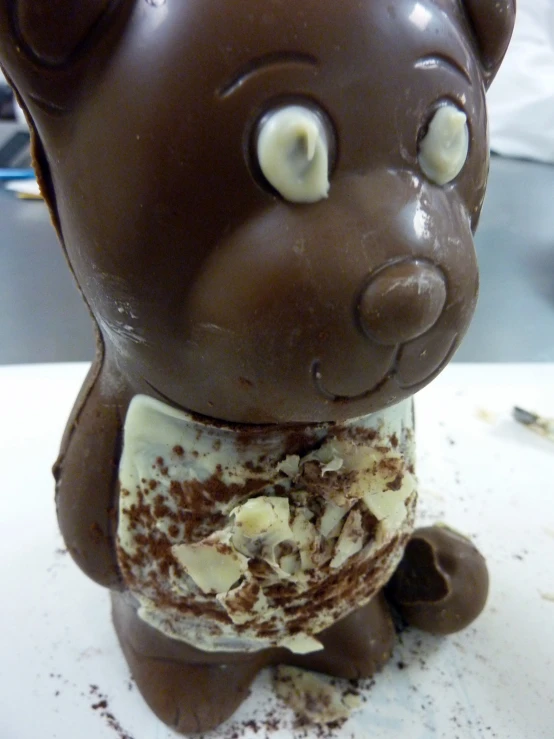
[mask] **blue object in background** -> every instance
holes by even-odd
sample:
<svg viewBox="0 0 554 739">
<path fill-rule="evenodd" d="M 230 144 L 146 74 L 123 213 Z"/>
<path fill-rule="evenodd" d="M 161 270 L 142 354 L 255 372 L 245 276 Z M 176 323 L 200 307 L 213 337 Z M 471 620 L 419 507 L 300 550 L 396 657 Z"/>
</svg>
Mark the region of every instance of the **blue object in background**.
<svg viewBox="0 0 554 739">
<path fill-rule="evenodd" d="M 0 168 L 0 180 L 4 181 L 8 180 L 25 179 L 34 179 L 36 175 L 32 168 Z"/>
</svg>

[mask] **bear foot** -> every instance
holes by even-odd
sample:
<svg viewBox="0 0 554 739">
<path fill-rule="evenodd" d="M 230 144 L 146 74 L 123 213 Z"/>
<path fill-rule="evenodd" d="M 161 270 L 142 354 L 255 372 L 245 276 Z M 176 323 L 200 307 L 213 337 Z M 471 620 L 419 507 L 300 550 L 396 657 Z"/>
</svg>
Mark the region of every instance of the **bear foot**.
<svg viewBox="0 0 554 739">
<path fill-rule="evenodd" d="M 294 666 L 346 679 L 358 679 L 372 677 L 390 658 L 395 641 L 395 632 L 388 604 L 381 591 L 366 605 L 352 613 L 318 635 L 318 639 L 323 643 L 325 650 L 305 655 L 297 655 L 289 653 L 280 661 Z"/>
<path fill-rule="evenodd" d="M 468 626 L 483 610 L 488 594 L 489 578 L 485 559 L 469 540 L 458 533 L 444 526 L 433 526 L 416 530 L 409 540 L 402 560 L 386 588 L 386 596 L 407 623 L 429 633 L 442 635 L 454 633 Z"/>
<path fill-rule="evenodd" d="M 151 627 L 140 619 L 134 606 L 128 603 L 120 593 L 112 593 L 112 613 L 115 629 L 122 649 L 138 689 L 153 712 L 166 724 L 176 731 L 185 734 L 212 730 L 228 719 L 248 696 L 251 684 L 260 670 L 268 664 L 270 660 L 267 652 L 244 654 L 205 653 L 165 636 Z"/>
</svg>

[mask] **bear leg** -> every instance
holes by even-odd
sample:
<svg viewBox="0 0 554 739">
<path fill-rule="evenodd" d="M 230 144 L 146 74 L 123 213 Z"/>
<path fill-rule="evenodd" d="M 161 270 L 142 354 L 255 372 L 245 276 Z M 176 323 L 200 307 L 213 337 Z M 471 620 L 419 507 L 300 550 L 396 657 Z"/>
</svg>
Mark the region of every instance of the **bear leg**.
<svg viewBox="0 0 554 739">
<path fill-rule="evenodd" d="M 147 624 L 138 616 L 136 606 L 128 602 L 128 595 L 112 592 L 112 613 L 114 625 L 121 647 L 139 691 L 153 712 L 166 724 L 176 731 L 184 734 L 209 731 L 217 727 L 232 715 L 249 694 L 250 685 L 258 673 L 270 661 L 266 651 L 252 654 L 205 653 L 177 640 L 171 639 Z"/>
</svg>

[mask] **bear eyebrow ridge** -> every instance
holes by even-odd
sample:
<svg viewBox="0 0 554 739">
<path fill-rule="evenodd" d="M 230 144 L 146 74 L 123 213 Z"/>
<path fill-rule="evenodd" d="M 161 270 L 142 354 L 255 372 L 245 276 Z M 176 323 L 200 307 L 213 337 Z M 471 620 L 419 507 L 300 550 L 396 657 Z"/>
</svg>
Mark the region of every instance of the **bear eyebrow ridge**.
<svg viewBox="0 0 554 739">
<path fill-rule="evenodd" d="M 225 83 L 217 90 L 218 97 L 225 98 L 235 92 L 250 77 L 273 66 L 280 66 L 284 64 L 319 67 L 319 61 L 315 56 L 307 53 L 297 52 L 280 51 L 266 54 L 255 58 L 249 61 L 245 64 Z"/>
<path fill-rule="evenodd" d="M 472 81 L 467 70 L 455 59 L 441 54 L 431 54 L 418 58 L 414 65 L 414 69 L 439 69 L 446 66 L 453 70 L 464 78 L 464 81 L 470 85 L 472 85 Z"/>
</svg>

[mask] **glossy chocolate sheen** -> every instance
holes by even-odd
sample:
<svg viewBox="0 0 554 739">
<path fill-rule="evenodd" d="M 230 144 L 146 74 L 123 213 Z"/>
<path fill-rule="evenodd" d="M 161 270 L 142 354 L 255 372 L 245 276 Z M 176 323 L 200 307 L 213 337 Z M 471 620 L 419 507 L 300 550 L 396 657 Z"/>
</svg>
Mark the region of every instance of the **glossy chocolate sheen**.
<svg viewBox="0 0 554 739">
<path fill-rule="evenodd" d="M 123 423 L 132 397 L 142 393 L 201 416 L 244 424 L 336 422 L 385 409 L 422 388 L 447 364 L 469 324 L 477 294 L 477 271 L 472 237 L 482 205 L 488 167 L 485 91 L 502 61 L 514 22 L 513 0 L 294 0 L 0 0 L 0 62 L 28 116 L 38 177 L 72 271 L 98 329 L 98 354 L 69 420 L 55 471 L 58 518 L 68 549 L 81 568 L 100 585 L 124 591 L 115 551 Z M 145 699 L 165 722 L 182 731 L 210 729 L 226 718 L 242 700 L 260 667 L 280 660 L 342 676 L 370 675 L 389 656 L 392 637 L 387 606 L 381 595 L 320 635 L 325 650 L 303 658 L 280 649 L 233 656 L 201 653 L 154 630 L 140 620 L 127 592 L 113 595 L 115 625 L 127 659 Z M 290 103 L 309 109 L 324 123 L 330 164 L 328 197 L 311 204 L 289 204 L 265 181 L 255 155 L 259 125 L 273 110 Z M 420 145 L 439 106 L 450 105 L 466 115 L 470 149 L 462 170 L 442 187 L 429 180 L 419 165 Z M 462 578 L 450 578 L 450 601 L 456 604 L 455 589 L 467 594 L 464 551 L 455 550 Z M 423 558 L 447 543 L 426 541 L 406 552 Z M 436 630 L 436 616 L 422 610 L 421 627 Z"/>
<path fill-rule="evenodd" d="M 242 422 L 324 421 L 357 416 L 386 407 L 424 386 L 445 366 L 461 340 L 476 304 L 477 274 L 472 235 L 483 199 L 488 163 L 484 83 L 506 47 L 506 32 L 490 51 L 489 34 L 509 16 L 507 3 L 469 3 L 467 16 L 459 4 L 448 1 L 339 3 L 310 0 L 296 4 L 241 2 L 165 2 L 88 0 L 82 10 L 69 0 L 46 4 L 20 0 L 2 23 L 3 62 L 30 115 L 41 143 L 38 159 L 49 200 L 75 276 L 98 323 L 109 363 L 116 363 L 133 392 L 146 392 L 207 416 Z M 277 197 L 261 176 L 252 151 L 257 120 L 283 100 L 321 109 L 333 128 L 329 198 L 310 205 L 292 205 Z M 427 180 L 418 166 L 418 143 L 438 105 L 451 101 L 469 116 L 470 152 L 461 174 L 450 184 L 440 188 Z M 433 271 L 435 310 L 401 286 L 388 301 L 392 321 L 375 319 L 375 311 L 400 263 L 415 272 Z M 487 40 L 486 74 L 477 50 Z"/>
</svg>

